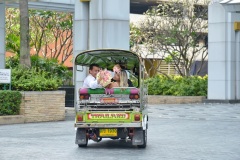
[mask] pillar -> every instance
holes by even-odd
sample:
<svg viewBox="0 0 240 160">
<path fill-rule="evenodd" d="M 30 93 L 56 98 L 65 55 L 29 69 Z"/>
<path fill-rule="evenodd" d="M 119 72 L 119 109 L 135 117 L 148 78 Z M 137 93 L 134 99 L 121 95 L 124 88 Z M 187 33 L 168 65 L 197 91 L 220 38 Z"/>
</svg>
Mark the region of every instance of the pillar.
<svg viewBox="0 0 240 160">
<path fill-rule="evenodd" d="M 233 26 L 234 21 L 240 21 L 240 15 L 234 11 L 228 9 L 233 7 L 227 4 L 221 4 L 217 2 L 210 5 L 208 14 L 210 15 L 208 20 L 209 24 L 208 43 L 209 48 L 208 63 L 208 75 L 209 73 L 208 82 L 208 99 L 211 100 L 223 101 L 228 102 L 239 101 L 239 53 L 239 44 L 237 35 L 238 35 Z"/>
<path fill-rule="evenodd" d="M 240 99 L 240 31 L 237 31 L 236 34 L 236 98 L 239 99 Z"/>
<path fill-rule="evenodd" d="M 89 25 L 88 27 L 89 11 L 89 2 L 80 2 L 80 0 L 75 0 L 74 22 L 73 31 L 73 40 L 74 38 L 73 45 L 73 61 L 78 54 L 88 49 L 88 31 Z M 87 75 L 87 71 L 86 67 L 76 68 L 73 64 L 73 70 L 75 71 L 73 77 L 74 80 L 75 78 L 74 84 L 76 89 L 75 90 L 74 98 L 75 100 L 74 102 L 79 99 L 78 94 L 78 89 L 82 87 L 84 79 Z M 83 72 L 79 72 L 75 70 L 82 69 L 83 69 Z"/>
<path fill-rule="evenodd" d="M 5 5 L 4 3 L 0 3 L 0 69 L 4 69 L 5 67 Z"/>
<path fill-rule="evenodd" d="M 89 49 L 110 48 L 122 49 L 129 50 L 129 23 L 130 5 L 130 1 L 128 0 L 91 0 L 90 4 L 89 17 Z"/>
<path fill-rule="evenodd" d="M 91 0 L 88 2 L 82 2 L 78 0 L 75 0 L 74 28 L 74 57 L 81 52 L 86 50 L 107 48 L 122 49 L 129 50 L 129 24 L 130 4 L 130 0 Z M 75 103 L 77 98 L 78 100 L 77 93 L 78 89 L 82 86 L 84 78 L 88 75 L 88 70 L 84 67 L 78 68 L 84 71 L 79 73 L 75 67 L 75 72 L 76 81 L 74 82 L 75 88 Z"/>
</svg>

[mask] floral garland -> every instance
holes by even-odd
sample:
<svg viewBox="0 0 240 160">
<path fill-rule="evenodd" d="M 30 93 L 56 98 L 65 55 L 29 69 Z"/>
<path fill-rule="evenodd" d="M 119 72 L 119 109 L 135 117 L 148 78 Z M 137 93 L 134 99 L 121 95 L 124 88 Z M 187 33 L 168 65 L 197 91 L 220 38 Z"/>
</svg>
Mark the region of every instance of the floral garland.
<svg viewBox="0 0 240 160">
<path fill-rule="evenodd" d="M 99 83 L 99 84 L 104 87 L 105 87 L 111 83 L 112 76 L 110 72 L 105 69 L 103 70 L 102 70 L 96 75 L 96 79 L 101 81 Z"/>
</svg>

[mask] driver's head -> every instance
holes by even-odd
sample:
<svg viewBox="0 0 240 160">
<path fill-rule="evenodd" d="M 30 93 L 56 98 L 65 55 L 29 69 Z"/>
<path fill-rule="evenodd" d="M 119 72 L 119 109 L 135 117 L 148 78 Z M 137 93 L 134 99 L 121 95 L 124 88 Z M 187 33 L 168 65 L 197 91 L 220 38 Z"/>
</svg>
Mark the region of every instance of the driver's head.
<svg viewBox="0 0 240 160">
<path fill-rule="evenodd" d="M 98 64 L 91 64 L 89 67 L 89 72 L 92 76 L 96 78 L 97 73 L 100 71 L 100 68 Z"/>
</svg>

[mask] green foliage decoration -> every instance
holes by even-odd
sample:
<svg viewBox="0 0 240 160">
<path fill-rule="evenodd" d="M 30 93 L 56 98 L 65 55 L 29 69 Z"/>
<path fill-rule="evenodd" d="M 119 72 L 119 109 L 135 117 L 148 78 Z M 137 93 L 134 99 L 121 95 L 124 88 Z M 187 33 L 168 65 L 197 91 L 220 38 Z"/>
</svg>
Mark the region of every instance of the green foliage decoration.
<svg viewBox="0 0 240 160">
<path fill-rule="evenodd" d="M 184 77 L 176 75 L 168 77 L 161 75 L 157 75 L 157 76 L 147 79 L 146 82 L 148 85 L 148 94 L 151 95 L 164 95 L 183 96 L 207 96 L 207 85 L 208 77 L 207 75 L 203 77 L 199 76 L 194 76 Z"/>
<path fill-rule="evenodd" d="M 21 101 L 22 96 L 20 92 L 18 91 L 0 91 L 0 116 L 7 115 L 17 115 L 19 114 Z"/>
</svg>

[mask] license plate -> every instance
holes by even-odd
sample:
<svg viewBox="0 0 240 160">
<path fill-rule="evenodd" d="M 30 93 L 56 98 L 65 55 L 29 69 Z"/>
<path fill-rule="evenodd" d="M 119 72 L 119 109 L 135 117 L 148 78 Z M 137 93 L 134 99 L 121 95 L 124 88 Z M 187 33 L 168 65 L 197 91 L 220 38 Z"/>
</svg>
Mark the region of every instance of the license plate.
<svg viewBox="0 0 240 160">
<path fill-rule="evenodd" d="M 114 129 L 110 128 L 112 129 L 100 129 L 100 133 L 99 131 L 100 136 L 105 137 L 116 137 L 117 135 L 117 129 Z"/>
<path fill-rule="evenodd" d="M 88 119 L 91 120 L 126 120 L 130 119 L 130 117 L 128 113 L 110 113 L 112 112 L 106 113 L 103 112 L 99 113 L 89 113 L 88 115 Z"/>
<path fill-rule="evenodd" d="M 103 98 L 99 101 L 102 103 L 118 103 L 118 99 L 116 98 L 109 97 L 107 98 Z"/>
</svg>

